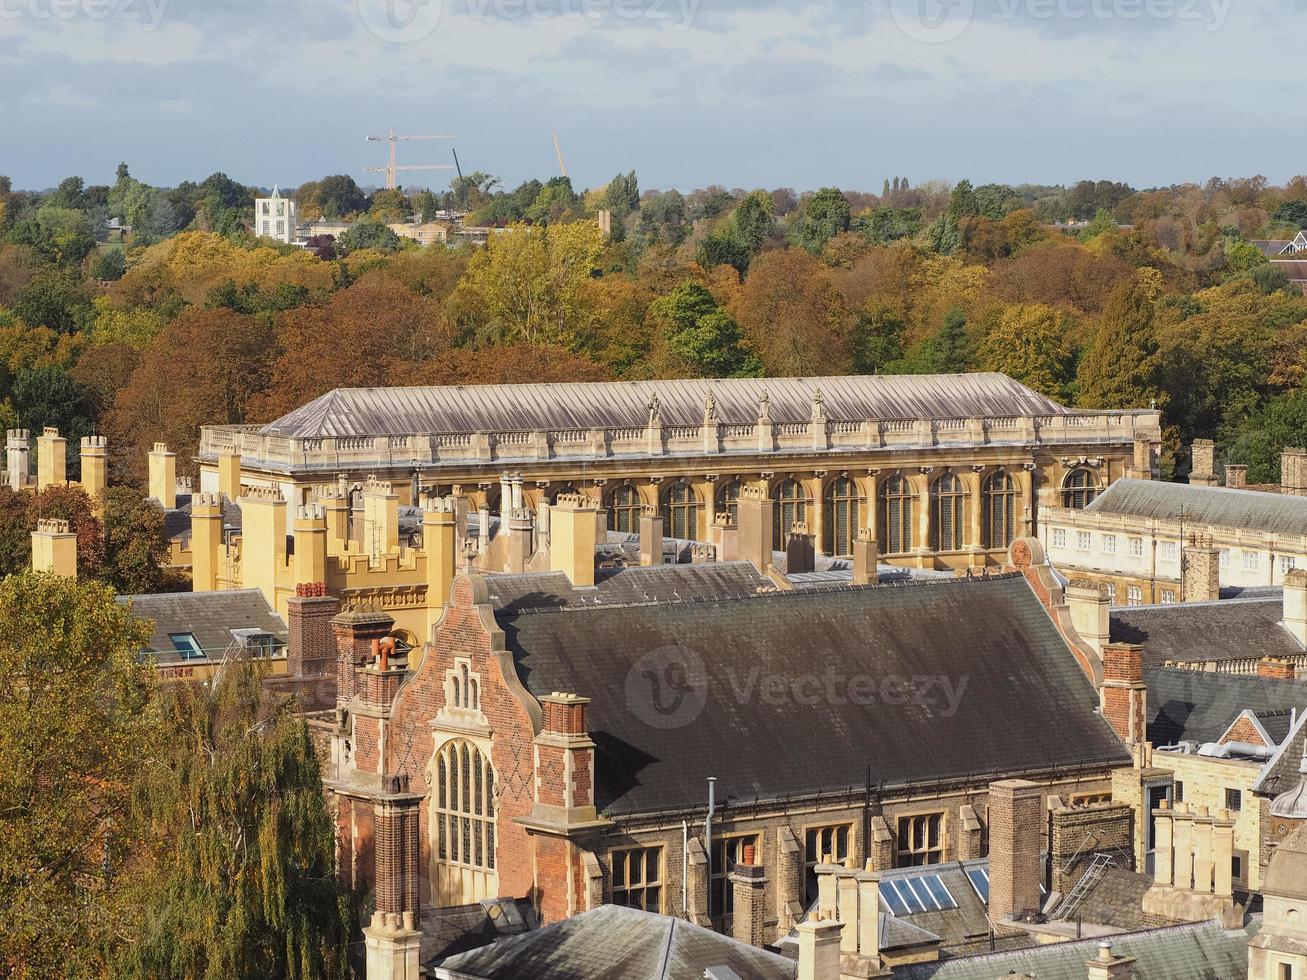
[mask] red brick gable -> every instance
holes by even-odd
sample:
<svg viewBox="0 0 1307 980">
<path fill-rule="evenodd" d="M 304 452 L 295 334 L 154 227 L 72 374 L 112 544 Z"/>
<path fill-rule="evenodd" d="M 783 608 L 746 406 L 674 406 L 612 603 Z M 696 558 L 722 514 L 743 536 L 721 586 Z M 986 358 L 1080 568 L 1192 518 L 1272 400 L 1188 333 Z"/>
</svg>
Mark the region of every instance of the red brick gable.
<svg viewBox="0 0 1307 980">
<path fill-rule="evenodd" d="M 409 791 L 429 797 L 432 791 L 426 776 L 435 746 L 431 723 L 446 705 L 446 677 L 458 657 L 470 660 L 470 670 L 479 676 L 479 704 L 491 734 L 491 762 L 495 771 L 497 830 L 497 871 L 502 895 L 525 896 L 533 891 L 530 838 L 515 818 L 527 816 L 533 805 L 533 739 L 541 724 L 541 708 L 522 686 L 493 615 L 483 579 L 458 576 L 452 586 L 451 604 L 436 627 L 419 668 L 402 686 L 394 700 L 386 743 L 385 772 L 409 776 Z M 424 868 L 430 866 L 429 809 L 422 807 L 420 835 Z"/>
</svg>

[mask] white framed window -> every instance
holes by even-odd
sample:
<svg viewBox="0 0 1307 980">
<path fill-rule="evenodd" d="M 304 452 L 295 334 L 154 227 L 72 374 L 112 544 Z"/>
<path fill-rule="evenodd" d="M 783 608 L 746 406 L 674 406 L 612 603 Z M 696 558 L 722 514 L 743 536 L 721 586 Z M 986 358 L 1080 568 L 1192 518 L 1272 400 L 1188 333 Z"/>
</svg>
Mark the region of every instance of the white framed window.
<svg viewBox="0 0 1307 980">
<path fill-rule="evenodd" d="M 1297 568 L 1296 557 L 1292 556 L 1280 556 L 1280 567 L 1281 573 L 1286 575 Z"/>
<path fill-rule="evenodd" d="M 1128 589 L 1128 605 L 1133 606 L 1139 606 L 1143 605 L 1143 591 L 1141 587 L 1131 585 Z"/>
<path fill-rule="evenodd" d="M 1082 552 L 1087 552 L 1091 551 L 1092 545 L 1092 536 L 1090 532 L 1082 531 L 1077 533 L 1077 549 Z"/>
<path fill-rule="evenodd" d="M 1230 568 L 1231 556 L 1231 552 L 1227 549 L 1223 549 L 1220 551 L 1219 564 L 1220 570 L 1227 570 Z"/>
<path fill-rule="evenodd" d="M 1117 590 L 1115 584 L 1107 584 L 1106 589 L 1107 595 L 1110 603 L 1115 604 L 1117 599 Z"/>
<path fill-rule="evenodd" d="M 1065 548 L 1067 544 L 1067 537 L 1066 530 L 1062 528 L 1054 528 L 1052 531 L 1052 543 L 1054 548 Z"/>
<path fill-rule="evenodd" d="M 1129 553 L 1131 557 L 1142 557 L 1144 552 L 1143 549 L 1143 538 L 1133 537 L 1129 539 Z"/>
<path fill-rule="evenodd" d="M 1251 572 L 1257 572 L 1260 568 L 1260 555 L 1258 552 L 1244 551 L 1242 558 L 1242 566 L 1244 571 Z"/>
<path fill-rule="evenodd" d="M 1161 603 L 1167 605 L 1176 603 L 1177 599 L 1176 592 L 1172 590 L 1163 590 L 1161 594 Z"/>
<path fill-rule="evenodd" d="M 1105 534 L 1103 537 L 1103 552 L 1108 555 L 1115 555 L 1117 552 L 1117 539 L 1115 534 Z"/>
<path fill-rule="evenodd" d="M 1162 542 L 1160 546 L 1160 560 L 1167 562 L 1174 562 L 1178 560 L 1178 547 L 1177 542 L 1169 541 L 1167 542 Z"/>
</svg>

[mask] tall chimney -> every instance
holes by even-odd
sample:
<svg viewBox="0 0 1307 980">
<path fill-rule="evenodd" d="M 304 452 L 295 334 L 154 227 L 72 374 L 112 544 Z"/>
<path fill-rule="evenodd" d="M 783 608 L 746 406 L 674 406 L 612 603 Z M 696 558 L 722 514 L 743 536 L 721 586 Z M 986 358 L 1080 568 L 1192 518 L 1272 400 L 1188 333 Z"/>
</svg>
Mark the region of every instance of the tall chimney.
<svg viewBox="0 0 1307 980">
<path fill-rule="evenodd" d="M 423 504 L 423 550 L 426 556 L 428 628 L 427 641 L 430 637 L 430 631 L 443 615 L 449 599 L 458 560 L 457 519 L 457 506 L 454 498 L 428 498 Z"/>
<path fill-rule="evenodd" d="M 241 554 L 241 587 L 261 589 L 270 606 L 277 607 L 277 584 L 287 564 L 287 503 L 278 490 L 271 488 L 247 487 L 239 501 L 242 515 Z"/>
<path fill-rule="evenodd" d="M 550 569 L 564 573 L 574 587 L 590 587 L 595 584 L 596 510 L 591 501 L 580 495 L 560 494 L 553 508 L 550 508 Z"/>
<path fill-rule="evenodd" d="M 857 531 L 853 544 L 853 577 L 852 584 L 856 586 L 874 585 L 879 583 L 878 560 L 878 543 L 873 529 L 862 528 Z"/>
<path fill-rule="evenodd" d="M 830 912 L 830 918 L 805 920 L 796 926 L 799 937 L 798 967 L 796 980 L 839 980 L 841 961 L 840 944 L 842 925 Z"/>
<path fill-rule="evenodd" d="M 1284 494 L 1295 496 L 1307 496 L 1307 450 L 1302 448 L 1286 447 L 1282 453 L 1282 466 L 1281 489 Z"/>
<path fill-rule="evenodd" d="M 991 784 L 989 788 L 990 828 L 990 850 L 989 865 L 990 887 L 989 918 L 995 926 L 1006 920 L 1036 912 L 1041 908 L 1040 888 L 1042 875 L 1041 847 L 1044 836 L 1043 818 L 1044 810 L 1040 787 L 1030 781 L 1006 780 Z"/>
<path fill-rule="evenodd" d="M 389 482 L 381 481 L 370 475 L 363 488 L 364 534 L 361 550 L 374 559 L 393 554 L 399 550 L 399 537 L 398 496 Z"/>
<path fill-rule="evenodd" d="M 1192 465 L 1189 481 L 1190 485 L 1210 487 L 1217 486 L 1218 482 L 1215 470 L 1215 444 L 1213 440 L 1203 439 L 1194 441 L 1191 449 Z"/>
<path fill-rule="evenodd" d="M 30 481 L 30 432 L 25 429 L 6 430 L 6 485 L 15 490 L 25 489 Z"/>
<path fill-rule="evenodd" d="M 521 508 L 512 511 L 506 528 L 507 538 L 507 553 L 506 572 L 513 574 L 525 572 L 533 552 L 533 535 L 534 525 L 531 511 Z"/>
<path fill-rule="evenodd" d="M 1154 478 L 1154 470 L 1155 448 L 1150 438 L 1143 436 L 1137 436 L 1133 445 L 1133 454 L 1132 465 L 1128 475 L 1133 479 L 1149 481 Z"/>
<path fill-rule="evenodd" d="M 291 677 L 314 677 L 334 674 L 339 651 L 330 621 L 339 613 L 339 600 L 335 597 L 327 595 L 325 582 L 296 584 L 296 595 L 288 599 L 287 620 L 288 631 L 287 670 Z"/>
<path fill-rule="evenodd" d="M 1103 647 L 1104 682 L 1100 690 L 1100 709 L 1104 717 L 1127 745 L 1141 744 L 1147 740 L 1147 688 L 1143 678 L 1143 647 L 1134 644 L 1114 643 Z"/>
<path fill-rule="evenodd" d="M 790 533 L 785 545 L 787 573 L 801 573 L 815 571 L 815 547 L 813 538 L 806 523 L 796 521 L 791 526 Z"/>
<path fill-rule="evenodd" d="M 1083 579 L 1070 581 L 1065 595 L 1072 626 L 1078 635 L 1100 655 L 1110 640 L 1110 599 L 1105 585 L 1091 580 Z"/>
<path fill-rule="evenodd" d="M 32 567 L 34 571 L 50 573 L 62 577 L 77 578 L 77 539 L 66 520 L 40 519 L 37 525 L 37 529 L 31 533 Z"/>
<path fill-rule="evenodd" d="M 91 499 L 98 516 L 104 508 L 100 497 L 108 487 L 107 464 L 107 443 L 104 436 L 82 437 L 80 449 L 81 469 L 81 486 Z"/>
<path fill-rule="evenodd" d="M 1225 466 L 1226 476 L 1226 484 L 1227 488 L 1245 488 L 1247 485 L 1247 477 L 1248 467 L 1245 465 L 1234 465 L 1233 464 Z"/>
<path fill-rule="evenodd" d="M 192 497 L 191 513 L 192 591 L 197 592 L 218 591 L 218 576 L 222 558 L 224 522 L 223 499 L 220 494 L 197 494 Z"/>
<path fill-rule="evenodd" d="M 732 935 L 736 940 L 751 946 L 760 947 L 764 944 L 766 869 L 757 861 L 751 845 L 745 848 L 744 859 L 729 872 L 729 879 L 733 892 Z"/>
<path fill-rule="evenodd" d="M 1211 535 L 1193 534 L 1182 552 L 1182 598 L 1184 602 L 1210 602 L 1220 600 L 1220 552 L 1214 545 Z"/>
<path fill-rule="evenodd" d="M 774 502 L 761 487 L 744 486 L 737 501 L 739 555 L 741 559 L 751 561 L 763 575 L 773 566 L 774 550 L 774 526 L 773 522 Z"/>
<path fill-rule="evenodd" d="M 713 524 L 709 529 L 709 539 L 715 550 L 716 560 L 720 562 L 736 561 L 739 557 L 738 534 L 738 525 L 727 510 L 717 513 Z"/>
<path fill-rule="evenodd" d="M 292 527 L 294 543 L 294 580 L 296 584 L 318 583 L 326 581 L 327 543 L 327 525 L 325 509 L 321 505 L 314 503 L 297 508 Z"/>
<path fill-rule="evenodd" d="M 225 450 L 219 452 L 217 459 L 218 479 L 218 492 L 224 495 L 231 502 L 237 501 L 242 495 L 241 483 L 242 479 L 241 457 L 239 453 Z"/>
<path fill-rule="evenodd" d="M 149 495 L 161 505 L 165 511 L 176 510 L 176 455 L 169 451 L 166 443 L 156 442 L 148 456 Z"/>
<path fill-rule="evenodd" d="M 664 564 L 663 544 L 664 540 L 663 521 L 659 508 L 646 504 L 641 510 L 639 521 L 639 562 L 642 568 Z"/>
<path fill-rule="evenodd" d="M 39 491 L 54 486 L 63 486 L 67 484 L 66 467 L 66 441 L 60 434 L 58 428 L 46 427 L 37 441 L 38 463 L 38 474 L 37 485 Z"/>
<path fill-rule="evenodd" d="M 1284 625 L 1301 646 L 1307 647 L 1307 569 L 1294 569 L 1286 575 L 1284 585 Z"/>
</svg>

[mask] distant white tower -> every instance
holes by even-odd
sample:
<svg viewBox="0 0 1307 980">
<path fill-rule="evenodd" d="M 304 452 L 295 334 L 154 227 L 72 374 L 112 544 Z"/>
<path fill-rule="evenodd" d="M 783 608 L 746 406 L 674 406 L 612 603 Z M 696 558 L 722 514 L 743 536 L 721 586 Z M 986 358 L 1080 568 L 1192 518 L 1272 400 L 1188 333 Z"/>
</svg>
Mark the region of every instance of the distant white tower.
<svg viewBox="0 0 1307 980">
<path fill-rule="evenodd" d="M 275 185 L 271 196 L 267 198 L 259 198 L 255 200 L 255 233 L 257 237 L 272 238 L 286 244 L 293 244 L 296 238 L 297 222 L 294 202 L 281 196 L 278 188 Z"/>
</svg>

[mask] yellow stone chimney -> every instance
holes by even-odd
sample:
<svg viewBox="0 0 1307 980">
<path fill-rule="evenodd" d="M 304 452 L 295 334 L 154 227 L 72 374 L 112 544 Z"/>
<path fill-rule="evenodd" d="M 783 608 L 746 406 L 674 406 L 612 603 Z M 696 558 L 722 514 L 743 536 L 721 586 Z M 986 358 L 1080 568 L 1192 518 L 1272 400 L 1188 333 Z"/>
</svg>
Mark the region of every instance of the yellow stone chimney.
<svg viewBox="0 0 1307 980">
<path fill-rule="evenodd" d="M 596 509 L 591 501 L 580 495 L 560 494 L 550 512 L 550 536 L 549 553 L 551 570 L 563 572 L 574 587 L 592 587 L 595 583 Z"/>
<path fill-rule="evenodd" d="M 229 451 L 223 451 L 218 454 L 217 464 L 218 470 L 218 491 L 230 501 L 235 502 L 241 497 L 241 458 L 239 454 Z"/>
<path fill-rule="evenodd" d="M 277 585 L 287 566 L 287 502 L 276 488 L 250 487 L 245 490 L 240 502 L 242 517 L 241 550 L 241 583 L 243 588 L 256 588 L 263 592 L 270 605 L 277 608 Z"/>
<path fill-rule="evenodd" d="M 60 434 L 58 428 L 46 427 L 37 439 L 38 461 L 38 491 L 53 486 L 63 486 L 67 484 L 66 467 L 66 441 Z"/>
<path fill-rule="evenodd" d="M 176 455 L 170 451 L 165 443 L 156 442 L 148 457 L 149 496 L 159 502 L 166 511 L 176 510 Z"/>
<path fill-rule="evenodd" d="M 101 515 L 103 510 L 101 495 L 107 490 L 108 484 L 107 463 L 107 442 L 104 436 L 91 436 L 82 438 L 80 449 L 81 471 L 81 486 L 91 499 L 97 516 Z"/>
<path fill-rule="evenodd" d="M 68 521 L 43 519 L 38 521 L 37 529 L 31 533 L 32 555 L 32 566 L 34 571 L 51 573 L 68 578 L 77 578 L 77 551 L 76 534 L 72 533 Z"/>
<path fill-rule="evenodd" d="M 328 528 L 325 508 L 320 504 L 310 504 L 297 509 L 293 527 L 295 584 L 326 583 L 326 567 L 328 551 Z"/>
<path fill-rule="evenodd" d="M 221 494 L 197 494 L 192 497 L 191 518 L 192 579 L 194 592 L 209 592 L 219 590 L 219 572 L 222 565 L 224 520 Z"/>
</svg>

